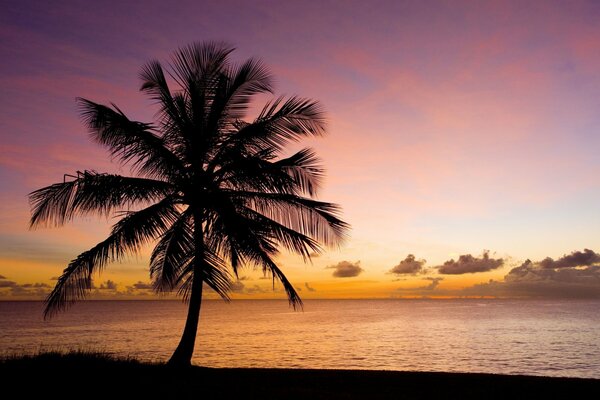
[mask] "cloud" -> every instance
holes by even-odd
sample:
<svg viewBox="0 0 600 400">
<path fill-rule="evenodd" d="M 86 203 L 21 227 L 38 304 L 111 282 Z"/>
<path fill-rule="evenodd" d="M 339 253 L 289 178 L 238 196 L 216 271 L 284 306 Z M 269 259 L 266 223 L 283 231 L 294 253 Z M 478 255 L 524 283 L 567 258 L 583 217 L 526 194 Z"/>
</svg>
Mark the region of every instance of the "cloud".
<svg viewBox="0 0 600 400">
<path fill-rule="evenodd" d="M 7 279 L 5 276 L 1 275 L 0 276 L 0 280 L 4 280 Z"/>
<path fill-rule="evenodd" d="M 430 277 L 424 279 L 429 280 L 432 282 L 430 284 L 426 286 L 421 288 L 421 289 L 426 290 L 432 290 L 436 289 L 439 284 L 440 280 L 441 281 L 445 279 L 440 277 L 434 278 Z"/>
<path fill-rule="evenodd" d="M 129 288 L 141 290 L 153 289 L 153 287 L 151 283 L 145 283 L 141 281 L 137 281 L 139 282 L 132 284 L 134 285 L 127 287 Z"/>
<path fill-rule="evenodd" d="M 400 263 L 392 268 L 389 272 L 390 273 L 398 275 L 403 274 L 410 274 L 414 275 L 418 273 L 423 271 L 423 266 L 427 261 L 423 259 L 419 260 L 416 260 L 414 254 L 409 254 L 404 260 L 400 261 Z"/>
<path fill-rule="evenodd" d="M 234 282 L 231 282 L 230 286 L 230 290 L 233 292 L 240 293 L 244 291 L 245 287 L 244 283 L 240 280 L 238 280 Z"/>
<path fill-rule="evenodd" d="M 395 289 L 398 291 L 410 292 L 431 291 L 435 290 L 439 285 L 440 282 L 444 280 L 444 278 L 440 277 L 428 277 L 423 279 L 431 282 L 427 285 L 413 288 L 401 288 Z"/>
<path fill-rule="evenodd" d="M 247 294 L 266 293 L 270 291 L 265 289 L 257 284 L 250 286 L 245 285 L 240 279 L 236 281 L 231 283 L 230 288 L 231 292 L 241 294 Z"/>
<path fill-rule="evenodd" d="M 133 284 L 125 287 L 125 291 L 117 291 L 116 288 L 114 292 L 109 292 L 113 296 L 145 296 L 150 295 L 154 291 L 154 287 L 152 283 L 144 282 L 140 280 Z M 164 293 L 160 293 L 164 296 L 167 295 Z"/>
<path fill-rule="evenodd" d="M 0 288 L 9 288 L 18 286 L 17 282 L 6 280 L 6 278 L 2 278 L 4 279 L 0 280 Z"/>
<path fill-rule="evenodd" d="M 8 280 L 3 275 L 0 279 L 0 297 L 17 297 L 29 299 L 39 299 L 45 297 L 48 293 L 51 287 L 51 286 L 43 282 L 19 284 L 13 281 Z"/>
<path fill-rule="evenodd" d="M 102 285 L 98 288 L 101 290 L 117 290 L 117 285 L 114 281 L 110 280 L 108 280 L 101 284 Z"/>
<path fill-rule="evenodd" d="M 326 267 L 326 268 L 330 269 L 334 269 L 333 276 L 339 278 L 357 277 L 363 270 L 359 265 L 360 261 L 353 263 L 346 261 L 342 261 L 335 265 Z"/>
<path fill-rule="evenodd" d="M 589 249 L 584 249 L 584 251 L 575 251 L 556 260 L 556 261 L 549 257 L 547 257 L 538 264 L 544 268 L 550 269 L 561 268 L 567 268 L 589 266 L 600 263 L 600 254 L 597 253 Z"/>
<path fill-rule="evenodd" d="M 250 294 L 261 293 L 265 293 L 270 292 L 256 284 L 251 287 L 246 287 L 243 291 L 243 293 Z M 279 291 L 274 289 L 273 291 Z"/>
<path fill-rule="evenodd" d="M 594 265 L 582 268 L 568 267 L 553 269 L 542 266 L 542 262 L 534 263 L 528 260 L 518 267 L 513 268 L 505 278 L 505 283 L 542 282 L 557 282 L 573 284 L 587 284 L 597 279 L 600 288 L 600 265 Z"/>
<path fill-rule="evenodd" d="M 315 292 L 318 291 L 314 288 L 310 286 L 308 282 L 305 282 L 305 288 L 310 292 Z"/>
<path fill-rule="evenodd" d="M 475 257 L 470 254 L 460 255 L 457 261 L 453 259 L 445 262 L 442 266 L 438 266 L 439 272 L 441 274 L 461 274 L 470 273 L 485 272 L 499 268 L 504 264 L 503 258 L 495 259 L 489 257 L 489 251 L 485 250 L 480 258 Z"/>
<path fill-rule="evenodd" d="M 50 288 L 51 286 L 45 283 L 27 283 L 19 286 L 26 289 L 31 288 Z"/>
<path fill-rule="evenodd" d="M 582 252 L 574 252 L 555 261 L 548 257 L 538 263 L 527 260 L 519 266 L 514 268 L 505 276 L 504 281 L 491 281 L 473 286 L 462 290 L 463 294 L 468 295 L 507 297 L 562 298 L 600 298 L 600 261 L 596 252 L 586 249 Z"/>
</svg>

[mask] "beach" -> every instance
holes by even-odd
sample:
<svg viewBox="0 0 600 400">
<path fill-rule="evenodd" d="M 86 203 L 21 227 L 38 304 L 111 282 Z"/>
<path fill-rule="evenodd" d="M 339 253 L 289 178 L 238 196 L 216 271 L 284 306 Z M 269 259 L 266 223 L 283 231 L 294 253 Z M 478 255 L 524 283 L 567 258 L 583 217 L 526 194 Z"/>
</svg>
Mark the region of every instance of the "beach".
<svg viewBox="0 0 600 400">
<path fill-rule="evenodd" d="M 305 369 L 223 368 L 194 367 L 179 369 L 160 364 L 142 363 L 132 359 L 117 359 L 103 355 L 74 353 L 69 355 L 53 354 L 44 354 L 33 357 L 21 357 L 6 359 L 0 363 L 0 373 L 6 385 L 20 390 L 28 396 L 58 396 L 65 399 L 86 397 L 135 398 L 232 398 L 255 399 L 436 399 L 441 398 L 456 399 L 525 398 L 595 398 L 600 392 L 600 379 L 565 378 L 459 373 Z"/>
</svg>

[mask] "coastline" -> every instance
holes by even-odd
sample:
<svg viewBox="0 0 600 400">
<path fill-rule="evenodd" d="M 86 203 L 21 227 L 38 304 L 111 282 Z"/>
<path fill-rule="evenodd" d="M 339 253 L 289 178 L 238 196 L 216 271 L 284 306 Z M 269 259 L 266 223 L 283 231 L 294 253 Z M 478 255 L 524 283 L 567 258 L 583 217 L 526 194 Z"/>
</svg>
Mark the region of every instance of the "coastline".
<svg viewBox="0 0 600 400">
<path fill-rule="evenodd" d="M 206 367 L 351 369 L 455 372 L 600 378 L 600 354 L 596 351 L 599 302 L 588 301 L 580 303 L 545 301 L 526 303 L 514 301 L 431 300 L 425 301 L 307 301 L 305 312 L 294 312 L 280 301 L 209 301 L 203 309 L 197 350 L 192 362 Z M 80 303 L 52 320 L 42 320 L 41 303 L 0 303 L 0 356 L 32 354 L 42 352 L 82 350 L 134 357 L 141 362 L 160 362 L 168 359 L 180 338 L 185 318 L 185 305 L 171 301 L 146 302 L 91 301 Z"/>
<path fill-rule="evenodd" d="M 466 373 L 309 369 L 218 368 L 194 367 L 179 369 L 160 364 L 142 363 L 132 359 L 120 359 L 101 354 L 83 353 L 48 353 L 35 356 L 9 357 L 0 361 L 0 372 L 4 382 L 14 385 L 19 384 L 28 395 L 55 393 L 60 393 L 61 398 L 81 398 L 91 393 L 100 394 L 104 392 L 107 397 L 164 398 L 212 398 L 279 399 L 426 399 L 449 398 L 471 399 L 492 398 L 576 398 L 585 396 L 591 398 L 600 393 L 600 379 Z"/>
</svg>

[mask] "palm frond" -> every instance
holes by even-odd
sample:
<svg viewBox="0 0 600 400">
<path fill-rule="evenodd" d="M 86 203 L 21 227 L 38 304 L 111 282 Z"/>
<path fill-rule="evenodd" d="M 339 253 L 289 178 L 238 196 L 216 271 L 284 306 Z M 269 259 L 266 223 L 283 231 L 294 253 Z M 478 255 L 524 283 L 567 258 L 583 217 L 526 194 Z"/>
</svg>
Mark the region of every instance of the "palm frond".
<svg viewBox="0 0 600 400">
<path fill-rule="evenodd" d="M 205 89 L 210 87 L 209 85 L 213 84 L 215 79 L 228 67 L 228 56 L 235 49 L 223 42 L 197 42 L 190 45 L 179 48 L 173 55 L 171 62 L 173 71 L 172 76 L 177 82 L 183 90 L 188 91 L 193 88 Z"/>
<path fill-rule="evenodd" d="M 176 105 L 169 87 L 161 64 L 154 59 L 143 66 L 139 75 L 143 83 L 140 90 L 146 93 L 161 106 L 158 116 L 164 126 L 170 126 L 175 129 L 184 129 L 185 125 L 184 121 Z"/>
<path fill-rule="evenodd" d="M 302 301 L 294 287 L 273 260 L 271 256 L 277 254 L 277 243 L 265 236 L 257 235 L 252 232 L 245 231 L 242 227 L 237 235 L 232 235 L 227 238 L 228 244 L 249 263 L 260 267 L 265 274 L 270 273 L 274 281 L 279 280 L 282 284 L 288 298 L 290 305 L 295 309 L 303 306 Z"/>
<path fill-rule="evenodd" d="M 229 293 L 231 288 L 231 275 L 229 274 L 226 262 L 206 248 L 202 265 L 202 280 L 225 301 L 230 301 Z M 187 302 L 189 298 L 193 276 L 193 261 L 192 260 L 183 268 L 178 280 L 180 285 L 178 292 L 183 298 Z"/>
<path fill-rule="evenodd" d="M 259 257 L 255 261 L 263 265 L 263 270 L 268 272 L 272 274 L 273 278 L 279 280 L 282 284 L 288 298 L 289 303 L 295 310 L 299 308 L 302 309 L 303 307 L 303 303 L 301 299 L 293 285 L 287 278 L 281 270 L 276 264 L 267 254 L 259 252 Z"/>
<path fill-rule="evenodd" d="M 162 138 L 169 146 L 171 150 L 181 161 L 185 165 L 189 165 L 193 155 L 192 146 L 192 142 L 194 135 L 200 131 L 201 127 L 195 127 L 194 117 L 192 107 L 190 103 L 189 95 L 186 92 L 180 91 L 172 94 L 172 99 L 175 112 L 178 116 L 178 120 L 174 121 L 170 118 L 162 118 L 160 122 L 163 134 Z"/>
<path fill-rule="evenodd" d="M 337 246 L 345 241 L 349 225 L 339 218 L 340 208 L 334 204 L 310 199 L 295 195 L 282 193 L 247 192 L 243 191 L 228 191 L 227 195 L 233 203 L 252 209 L 268 218 L 278 222 L 287 227 L 312 238 L 328 246 Z"/>
<path fill-rule="evenodd" d="M 64 309 L 79 299 L 84 298 L 91 285 L 93 273 L 102 270 L 107 263 L 121 260 L 127 253 L 136 252 L 144 244 L 160 236 L 179 217 L 179 213 L 173 201 L 169 198 L 139 211 L 127 213 L 123 218 L 114 225 L 109 237 L 89 250 L 82 253 L 69 263 L 59 278 L 57 283 L 45 302 L 44 316 L 47 318 Z"/>
<path fill-rule="evenodd" d="M 224 43 L 209 42 L 205 43 L 196 43 L 180 48 L 173 56 L 171 62 L 172 72 L 171 76 L 181 86 L 184 103 L 176 103 L 181 115 L 186 115 L 190 123 L 177 132 L 188 142 L 194 157 L 203 161 L 208 137 L 216 132 L 208 128 L 208 121 L 211 107 L 214 102 L 222 82 L 226 77 L 225 73 L 229 67 L 228 56 L 234 49 Z"/>
<path fill-rule="evenodd" d="M 170 292 L 176 287 L 181 277 L 182 271 L 185 267 L 193 258 L 194 250 L 193 229 L 190 223 L 191 217 L 191 213 L 185 211 L 181 216 L 162 236 L 153 251 L 150 260 L 150 273 L 155 291 L 160 292 Z"/>
<path fill-rule="evenodd" d="M 236 121 L 244 117 L 253 96 L 262 93 L 272 93 L 272 77 L 267 67 L 260 60 L 250 59 L 239 66 L 233 67 L 226 71 L 222 76 L 221 81 L 216 92 L 214 101 L 212 102 L 209 119 L 209 125 L 216 131 L 218 131 L 219 124 L 224 125 L 228 122 Z"/>
<path fill-rule="evenodd" d="M 249 191 L 272 192 L 278 192 L 296 194 L 302 194 L 302 188 L 290 173 L 284 168 L 269 161 L 270 156 L 264 151 L 251 156 L 245 156 L 237 157 L 215 172 L 215 179 L 218 185 L 224 189 Z"/>
<path fill-rule="evenodd" d="M 238 271 L 239 267 L 245 265 L 247 261 L 246 256 L 243 249 L 249 241 L 255 244 L 252 246 L 259 246 L 270 254 L 274 254 L 278 253 L 276 241 L 264 233 L 264 229 L 257 230 L 257 225 L 251 220 L 245 217 L 240 211 L 242 207 L 235 207 L 234 203 L 229 199 L 224 197 L 214 202 L 214 211 L 209 213 L 205 229 L 207 233 L 205 238 L 207 247 L 218 254 L 222 254 L 229 258 L 234 275 L 238 277 Z M 259 240 L 260 244 L 256 244 Z"/>
<path fill-rule="evenodd" d="M 272 148 L 280 150 L 291 142 L 296 142 L 303 138 L 313 136 L 322 136 L 325 132 L 326 121 L 323 109 L 317 101 L 295 97 L 285 100 L 281 97 L 270 103 L 267 103 L 255 121 L 242 127 L 237 134 L 235 140 L 240 140 L 249 145 L 259 145 L 264 148 Z"/>
<path fill-rule="evenodd" d="M 226 240 L 231 247 L 236 249 L 236 251 L 248 264 L 252 264 L 261 268 L 265 274 L 271 274 L 274 281 L 277 280 L 281 282 L 288 298 L 290 305 L 295 309 L 304 307 L 302 301 L 294 287 L 281 270 L 272 259 L 273 255 L 277 254 L 277 246 L 276 242 L 264 236 L 256 235 L 252 232 L 245 231 L 244 228 L 238 230 L 238 234 L 234 235 L 228 236 Z"/>
<path fill-rule="evenodd" d="M 249 220 L 254 227 L 253 230 L 267 237 L 281 245 L 289 251 L 301 255 L 305 262 L 311 260 L 311 254 L 316 253 L 322 253 L 323 249 L 317 240 L 286 226 L 259 213 L 251 209 L 247 208 L 239 213 Z"/>
<path fill-rule="evenodd" d="M 294 234 L 288 229 L 274 221 L 270 222 L 255 213 L 247 214 L 251 218 L 245 217 L 242 212 L 234 206 L 233 202 L 223 201 L 218 204 L 218 209 L 211 220 L 211 224 L 207 226 L 209 239 L 207 243 L 210 248 L 219 250 L 224 254 L 230 255 L 245 264 L 253 264 L 262 268 L 264 273 L 271 273 L 273 277 L 282 283 L 292 307 L 302 306 L 302 302 L 295 289 L 271 258 L 278 253 L 278 245 L 280 241 L 292 249 L 305 253 L 309 259 L 311 255 L 305 247 L 309 248 L 316 243 L 310 238 L 304 237 L 300 234 Z M 232 264 L 234 275 L 238 276 L 238 262 Z M 314 250 L 318 250 L 317 245 Z"/>
<path fill-rule="evenodd" d="M 114 109 L 82 98 L 78 98 L 81 115 L 91 134 L 92 138 L 99 143 L 108 147 L 112 154 L 125 164 L 130 163 L 134 169 L 141 173 L 164 178 L 169 178 L 184 172 L 180 160 L 167 148 L 163 139 L 152 132 L 153 127 L 148 124 L 129 120 L 122 111 L 113 105 Z"/>
<path fill-rule="evenodd" d="M 249 156 L 238 156 L 214 173 L 222 187 L 237 190 L 256 191 L 265 192 L 315 196 L 324 175 L 324 171 L 313 149 L 305 148 L 287 158 L 273 162 L 269 160 L 275 156 L 269 151 L 265 150 Z"/>
<path fill-rule="evenodd" d="M 324 176 L 324 170 L 319 159 L 313 149 L 306 148 L 299 151 L 287 158 L 278 161 L 274 163 L 274 168 L 280 168 L 292 177 L 296 187 L 303 193 L 307 194 L 312 197 L 316 195 Z"/>
<path fill-rule="evenodd" d="M 150 271 L 154 287 L 157 292 L 170 292 L 179 286 L 179 293 L 187 297 L 188 292 L 191 288 L 194 268 L 194 251 L 195 247 L 192 227 L 191 212 L 184 212 L 178 220 L 163 235 L 152 253 Z M 231 279 L 224 261 L 206 246 L 203 252 L 203 258 L 200 262 L 202 266 L 202 280 L 224 299 L 229 300 L 228 293 Z"/>
<path fill-rule="evenodd" d="M 98 213 L 102 215 L 107 215 L 116 209 L 139 203 L 147 203 L 159 200 L 173 193 L 174 189 L 172 185 L 162 181 L 144 178 L 128 177 L 112 174 L 98 173 L 94 171 L 79 172 L 70 180 L 48 186 L 37 190 L 29 194 L 29 198 L 32 211 L 30 226 L 34 228 L 44 224 L 59 226 L 77 216 L 86 215 L 90 213 Z"/>
</svg>

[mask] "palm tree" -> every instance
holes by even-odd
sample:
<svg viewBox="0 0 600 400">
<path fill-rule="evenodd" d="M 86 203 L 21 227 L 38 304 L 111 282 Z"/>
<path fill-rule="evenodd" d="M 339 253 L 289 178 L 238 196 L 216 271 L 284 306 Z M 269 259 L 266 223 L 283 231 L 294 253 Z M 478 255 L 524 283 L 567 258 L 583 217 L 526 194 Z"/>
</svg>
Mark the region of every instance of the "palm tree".
<svg viewBox="0 0 600 400">
<path fill-rule="evenodd" d="M 303 306 L 300 297 L 273 259 L 281 247 L 300 255 L 307 261 L 326 246 L 339 245 L 349 226 L 339 219 L 339 206 L 314 199 L 324 172 L 313 150 L 306 147 L 285 158 L 283 153 L 287 145 L 307 137 L 324 135 L 324 113 L 316 101 L 296 97 L 280 98 L 266 104 L 253 122 L 243 121 L 253 96 L 272 92 L 271 74 L 261 62 L 252 58 L 237 66 L 228 60 L 233 48 L 222 43 L 193 43 L 174 52 L 166 74 L 159 61 L 150 61 L 141 69 L 142 91 L 148 94 L 160 107 L 154 124 L 132 121 L 113 103 L 111 107 L 78 98 L 82 117 L 95 141 L 107 147 L 114 158 L 131 167 L 133 177 L 87 171 L 65 176 L 63 181 L 32 192 L 29 197 L 32 208 L 31 227 L 61 225 L 75 217 L 91 213 L 119 216 L 108 237 L 70 262 L 46 300 L 44 314 L 47 318 L 85 296 L 92 286 L 92 277 L 109 263 L 120 260 L 149 243 L 156 243 L 150 258 L 150 275 L 156 292 L 178 291 L 190 305 L 181 341 L 168 363 L 189 366 L 194 348 L 204 283 L 227 300 L 232 276 L 245 266 L 259 268 L 283 284 L 291 307 Z M 167 80 L 179 87 L 172 92 Z"/>
</svg>

